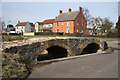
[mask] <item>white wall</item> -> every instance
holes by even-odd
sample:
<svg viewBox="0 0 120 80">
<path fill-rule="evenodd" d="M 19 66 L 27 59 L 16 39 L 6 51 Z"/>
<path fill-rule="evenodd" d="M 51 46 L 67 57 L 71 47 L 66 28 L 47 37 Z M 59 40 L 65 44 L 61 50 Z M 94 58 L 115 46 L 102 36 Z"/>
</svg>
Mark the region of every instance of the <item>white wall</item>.
<svg viewBox="0 0 120 80">
<path fill-rule="evenodd" d="M 25 30 L 25 26 L 16 26 L 15 29 L 16 34 L 17 33 L 21 33 L 22 30 L 24 34 Z"/>
<path fill-rule="evenodd" d="M 39 30 L 38 26 L 39 27 L 38 23 L 35 23 L 35 31 L 38 32 L 39 31 L 38 28 Z"/>
<path fill-rule="evenodd" d="M 53 27 L 53 24 L 44 24 L 43 27 Z"/>
</svg>

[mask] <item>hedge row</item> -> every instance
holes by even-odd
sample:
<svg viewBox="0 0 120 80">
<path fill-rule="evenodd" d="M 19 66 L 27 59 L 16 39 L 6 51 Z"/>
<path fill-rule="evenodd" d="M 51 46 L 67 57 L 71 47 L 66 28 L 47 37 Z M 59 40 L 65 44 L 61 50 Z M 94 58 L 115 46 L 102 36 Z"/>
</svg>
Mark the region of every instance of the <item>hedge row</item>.
<svg viewBox="0 0 120 80">
<path fill-rule="evenodd" d="M 60 33 L 46 32 L 37 32 L 39 33 L 35 33 L 35 35 L 39 35 L 50 36 L 69 36 L 82 37 L 101 37 L 105 38 L 103 37 L 110 38 L 116 38 L 120 37 L 120 34 L 116 33 L 109 33 L 106 35 L 88 35 L 80 33 Z M 19 35 L 15 33 L 13 33 L 15 34 L 12 33 L 8 35 Z M 4 34 L 2 35 L 6 35 L 8 34 Z"/>
</svg>

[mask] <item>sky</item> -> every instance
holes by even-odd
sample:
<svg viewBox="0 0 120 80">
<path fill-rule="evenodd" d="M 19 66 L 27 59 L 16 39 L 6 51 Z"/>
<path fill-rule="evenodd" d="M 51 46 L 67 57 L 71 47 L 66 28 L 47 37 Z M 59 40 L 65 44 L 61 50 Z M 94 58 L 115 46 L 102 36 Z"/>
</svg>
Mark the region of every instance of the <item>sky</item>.
<svg viewBox="0 0 120 80">
<path fill-rule="evenodd" d="M 38 21 L 39 22 L 41 22 L 45 20 L 46 19 L 52 19 L 56 17 L 59 13 L 59 10 L 62 10 L 63 12 L 63 13 L 68 11 L 69 7 L 70 9 L 71 7 L 72 11 L 76 11 L 79 10 L 79 6 L 83 7 L 84 8 L 88 8 L 89 12 L 90 12 L 91 16 L 96 17 L 100 17 L 104 18 L 107 17 L 112 21 L 114 22 L 114 26 L 115 25 L 118 19 L 118 2 L 2 2 L 2 20 L 5 21 L 6 25 L 10 23 L 8 22 L 11 21 L 10 24 L 16 25 L 18 21 L 24 22 L 27 21 L 32 22 L 34 23 Z"/>
<path fill-rule="evenodd" d="M 120 0 L 118 3 L 118 16 L 120 16 Z"/>
</svg>

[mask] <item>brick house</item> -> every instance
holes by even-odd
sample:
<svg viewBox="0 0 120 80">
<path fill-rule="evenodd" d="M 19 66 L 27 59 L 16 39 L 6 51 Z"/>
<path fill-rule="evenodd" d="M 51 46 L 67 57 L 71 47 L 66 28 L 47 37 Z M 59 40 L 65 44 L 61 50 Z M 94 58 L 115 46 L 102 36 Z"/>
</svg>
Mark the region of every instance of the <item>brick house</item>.
<svg viewBox="0 0 120 80">
<path fill-rule="evenodd" d="M 36 32 L 51 32 L 53 27 L 53 21 L 56 19 L 46 19 L 48 20 L 44 20 L 43 22 L 36 22 L 35 24 L 35 28 Z"/>
<path fill-rule="evenodd" d="M 87 33 L 86 27 L 87 29 L 87 23 L 83 14 L 82 9 L 83 8 L 79 7 L 79 11 L 71 11 L 70 7 L 68 10 L 68 12 L 64 13 L 63 14 L 61 10 L 59 11 L 59 15 L 57 17 L 54 21 L 53 26 L 53 32 L 55 32 L 56 34 L 56 32 L 71 33 Z"/>
<path fill-rule="evenodd" d="M 29 22 L 22 22 L 18 21 L 17 25 L 15 27 L 15 32 L 19 34 L 19 33 L 30 32 L 34 32 L 35 28 L 33 23 Z"/>
</svg>

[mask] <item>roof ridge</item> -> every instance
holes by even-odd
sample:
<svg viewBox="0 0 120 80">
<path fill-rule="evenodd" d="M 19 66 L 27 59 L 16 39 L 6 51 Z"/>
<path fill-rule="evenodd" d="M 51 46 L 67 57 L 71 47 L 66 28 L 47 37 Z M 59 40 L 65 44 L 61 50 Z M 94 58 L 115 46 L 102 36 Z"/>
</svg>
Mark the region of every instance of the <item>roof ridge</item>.
<svg viewBox="0 0 120 80">
<path fill-rule="evenodd" d="M 79 13 L 79 11 L 73 11 L 69 13 L 68 12 L 62 13 L 59 15 L 57 17 L 54 21 L 54 22 L 65 21 L 74 21 L 77 16 Z"/>
<path fill-rule="evenodd" d="M 72 11 L 69 13 L 74 12 L 79 12 L 77 11 Z M 67 13 L 69 12 L 65 12 L 63 13 Z M 61 14 L 63 14 L 62 12 Z"/>
</svg>

